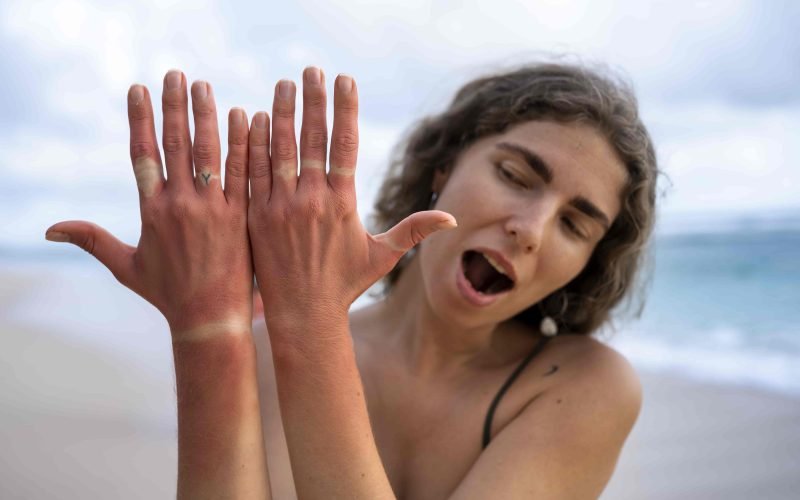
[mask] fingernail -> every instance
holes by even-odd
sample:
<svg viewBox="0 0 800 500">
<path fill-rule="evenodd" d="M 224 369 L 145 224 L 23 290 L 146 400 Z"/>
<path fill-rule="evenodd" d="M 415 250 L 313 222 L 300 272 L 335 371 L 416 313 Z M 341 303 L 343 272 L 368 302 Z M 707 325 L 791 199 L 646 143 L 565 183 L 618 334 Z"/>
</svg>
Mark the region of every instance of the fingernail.
<svg viewBox="0 0 800 500">
<path fill-rule="evenodd" d="M 442 220 L 434 226 L 435 230 L 439 230 L 450 229 L 457 227 L 457 223 L 455 219 L 454 218 L 450 219 Z"/>
<path fill-rule="evenodd" d="M 257 112 L 254 118 L 254 123 L 256 128 L 260 128 L 261 129 L 266 128 L 267 116 L 265 112 Z"/>
<path fill-rule="evenodd" d="M 193 98 L 202 99 L 206 98 L 208 94 L 208 84 L 203 81 L 196 81 L 192 87 L 192 94 Z"/>
<path fill-rule="evenodd" d="M 352 78 L 348 75 L 340 74 L 337 80 L 337 86 L 340 91 L 344 93 L 348 93 L 352 90 L 353 82 Z"/>
<path fill-rule="evenodd" d="M 69 237 L 67 233 L 56 231 L 48 231 L 45 236 L 46 240 L 54 242 L 69 242 Z"/>
<path fill-rule="evenodd" d="M 167 90 L 172 90 L 180 88 L 182 79 L 180 70 L 170 70 L 167 74 L 165 78 L 165 85 Z"/>
<path fill-rule="evenodd" d="M 321 76 L 320 69 L 313 66 L 311 66 L 305 69 L 305 75 L 306 83 L 314 85 L 318 85 L 321 81 Z"/>
<path fill-rule="evenodd" d="M 231 111 L 231 120 L 232 124 L 237 125 L 241 125 L 245 120 L 245 114 L 243 109 L 239 108 L 233 108 Z"/>
<path fill-rule="evenodd" d="M 128 99 L 130 104 L 134 105 L 138 105 L 143 101 L 144 97 L 144 90 L 142 86 L 137 84 L 135 84 L 130 87 L 128 95 Z"/>
<path fill-rule="evenodd" d="M 291 97 L 292 87 L 292 82 L 289 80 L 281 80 L 278 85 L 278 89 L 279 97 L 283 99 L 288 99 Z"/>
</svg>

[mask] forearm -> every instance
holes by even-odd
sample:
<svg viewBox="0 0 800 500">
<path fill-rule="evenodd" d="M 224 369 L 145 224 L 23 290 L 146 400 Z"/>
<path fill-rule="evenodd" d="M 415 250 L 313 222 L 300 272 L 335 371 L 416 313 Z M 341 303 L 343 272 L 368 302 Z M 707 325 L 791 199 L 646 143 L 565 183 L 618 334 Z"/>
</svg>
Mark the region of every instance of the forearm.
<svg viewBox="0 0 800 500">
<path fill-rule="evenodd" d="M 232 332 L 186 340 L 173 340 L 178 407 L 178 498 L 270 498 L 268 475 L 261 423 L 256 372 L 256 353 L 250 332 Z"/>
<path fill-rule="evenodd" d="M 316 323 L 312 321 L 300 322 L 289 328 L 270 325 L 270 334 L 282 417 L 298 498 L 305 499 L 352 498 L 375 499 L 388 499 L 394 496 L 376 447 L 370 424 L 362 384 L 355 360 L 348 324 L 345 316 L 344 320 Z M 293 329 L 304 328 L 306 335 L 299 335 Z M 308 335 L 310 328 L 315 335 Z"/>
</svg>

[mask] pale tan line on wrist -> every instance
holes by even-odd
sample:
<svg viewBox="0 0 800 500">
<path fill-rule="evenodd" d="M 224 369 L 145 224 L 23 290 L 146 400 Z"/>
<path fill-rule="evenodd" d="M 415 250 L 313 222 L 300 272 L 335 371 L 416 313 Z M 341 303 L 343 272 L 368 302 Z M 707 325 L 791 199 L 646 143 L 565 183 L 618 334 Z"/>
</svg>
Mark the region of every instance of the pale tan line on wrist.
<svg viewBox="0 0 800 500">
<path fill-rule="evenodd" d="M 194 341 L 203 340 L 225 336 L 230 336 L 249 335 L 252 329 L 252 324 L 236 319 L 225 320 L 207 323 L 187 330 L 172 332 L 173 342 Z"/>
<path fill-rule="evenodd" d="M 137 186 L 143 197 L 148 198 L 156 194 L 157 187 L 164 179 L 162 169 L 160 165 L 150 157 L 144 156 L 134 160 L 133 168 Z"/>
</svg>

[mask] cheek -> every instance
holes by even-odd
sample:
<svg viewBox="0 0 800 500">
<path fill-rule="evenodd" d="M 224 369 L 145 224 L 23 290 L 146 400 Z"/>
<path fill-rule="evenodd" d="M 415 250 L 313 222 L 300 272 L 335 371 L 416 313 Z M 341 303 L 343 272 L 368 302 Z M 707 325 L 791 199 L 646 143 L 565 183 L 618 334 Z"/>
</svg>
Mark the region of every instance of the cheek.
<svg viewBox="0 0 800 500">
<path fill-rule="evenodd" d="M 556 249 L 553 245 L 548 249 L 546 269 L 541 269 L 548 274 L 546 280 L 551 288 L 551 292 L 556 290 L 566 285 L 579 275 L 585 267 L 589 257 L 585 252 L 578 249 L 559 244 Z"/>
</svg>

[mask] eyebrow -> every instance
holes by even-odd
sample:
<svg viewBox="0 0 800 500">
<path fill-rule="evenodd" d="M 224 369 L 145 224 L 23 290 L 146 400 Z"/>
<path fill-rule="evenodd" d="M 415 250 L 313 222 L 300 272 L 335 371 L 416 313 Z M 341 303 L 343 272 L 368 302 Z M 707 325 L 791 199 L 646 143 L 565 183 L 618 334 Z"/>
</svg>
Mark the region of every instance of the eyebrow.
<svg viewBox="0 0 800 500">
<path fill-rule="evenodd" d="M 550 184 L 553 178 L 553 170 L 539 155 L 532 151 L 519 145 L 506 142 L 500 142 L 495 146 L 499 149 L 513 153 L 514 153 L 521 157 L 528 165 L 532 169 L 543 179 L 546 184 Z"/>
<path fill-rule="evenodd" d="M 526 148 L 516 144 L 505 142 L 501 142 L 496 145 L 497 149 L 513 153 L 521 157 L 525 162 L 546 184 L 550 184 L 554 177 L 553 169 L 536 153 Z M 610 227 L 610 220 L 607 215 L 588 199 L 582 196 L 577 196 L 570 200 L 570 205 L 586 215 L 594 219 L 602 225 L 607 231 Z"/>
</svg>

